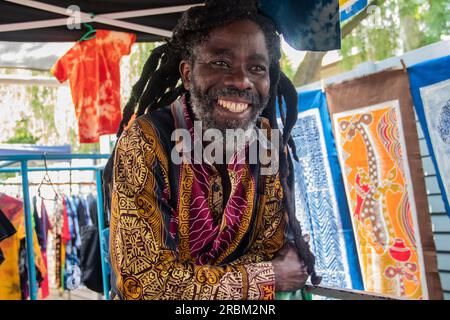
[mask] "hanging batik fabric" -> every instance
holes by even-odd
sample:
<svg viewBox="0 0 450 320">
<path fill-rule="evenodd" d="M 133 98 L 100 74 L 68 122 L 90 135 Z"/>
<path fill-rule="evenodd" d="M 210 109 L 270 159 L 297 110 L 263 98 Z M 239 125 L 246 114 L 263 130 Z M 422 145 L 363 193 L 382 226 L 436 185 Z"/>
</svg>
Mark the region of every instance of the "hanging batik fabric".
<svg viewBox="0 0 450 320">
<path fill-rule="evenodd" d="M 327 100 L 333 121 L 333 128 L 355 235 L 365 290 L 413 299 L 443 299 L 437 266 L 436 256 L 420 157 L 417 131 L 407 75 L 404 70 L 389 70 L 358 79 L 331 86 L 326 89 Z"/>
<path fill-rule="evenodd" d="M 14 235 L 0 242 L 0 249 L 3 253 L 5 258 L 4 262 L 0 266 L 0 300 L 20 300 L 22 297 L 19 266 L 19 259 L 20 245 L 21 241 L 25 239 L 26 235 L 25 224 L 25 215 L 22 201 L 4 194 L 0 193 L 0 209 L 5 215 L 17 231 Z M 38 272 L 44 277 L 47 271 L 42 257 L 36 233 L 33 227 L 32 233 L 32 237 L 35 265 Z"/>
<path fill-rule="evenodd" d="M 131 45 L 135 42 L 136 35 L 127 33 L 105 30 L 97 30 L 95 38 L 85 41 L 80 41 L 55 63 L 50 72 L 62 83 L 69 79 L 76 117 L 78 121 L 80 143 L 94 143 L 99 141 L 99 135 L 112 134 L 117 132 L 122 117 L 120 105 L 120 61 L 122 56 L 130 54 Z"/>
<path fill-rule="evenodd" d="M 296 212 L 305 233 L 310 235 L 310 242 L 312 250 L 316 257 L 316 271 L 323 277 L 322 284 L 328 286 L 346 288 L 363 289 L 352 228 L 347 205 L 331 130 L 331 125 L 327 109 L 325 96 L 321 90 L 299 93 L 299 113 L 297 122 L 292 131 L 292 135 L 297 151 L 299 161 L 294 161 L 296 201 Z"/>
<path fill-rule="evenodd" d="M 419 121 L 422 127 L 429 151 L 436 170 L 436 175 L 448 216 L 450 213 L 450 206 L 449 202 L 450 192 L 450 88 L 450 55 L 442 58 L 432 60 L 419 64 L 413 66 L 408 69 L 409 73 L 412 94 Z"/>
<path fill-rule="evenodd" d="M 70 240 L 67 241 L 66 246 L 65 255 L 66 253 L 65 264 L 64 285 L 65 289 L 70 290 L 76 289 L 80 286 L 81 282 L 80 256 L 81 244 L 81 239 L 76 208 L 72 198 L 70 197 L 64 196 L 66 205 L 67 217 L 68 224 L 70 235 Z"/>
</svg>

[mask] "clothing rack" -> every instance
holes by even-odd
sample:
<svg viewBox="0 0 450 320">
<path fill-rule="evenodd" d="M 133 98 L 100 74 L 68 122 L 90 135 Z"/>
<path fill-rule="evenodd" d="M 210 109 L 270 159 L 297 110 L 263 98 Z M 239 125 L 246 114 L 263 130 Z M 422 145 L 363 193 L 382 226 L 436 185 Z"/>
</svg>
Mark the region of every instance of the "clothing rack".
<svg viewBox="0 0 450 320">
<path fill-rule="evenodd" d="M 42 185 L 52 185 L 56 186 L 61 185 L 96 185 L 96 182 L 55 182 L 49 183 L 43 182 Z M 1 182 L 0 180 L 0 185 L 6 185 L 11 186 L 18 185 L 22 185 L 22 183 L 18 182 Z M 29 187 L 30 186 L 40 185 L 40 183 L 29 183 Z"/>
<path fill-rule="evenodd" d="M 12 172 L 21 173 L 22 179 L 23 198 L 25 219 L 27 258 L 28 266 L 28 273 L 30 296 L 30 300 L 37 300 L 37 293 L 38 289 L 37 284 L 34 256 L 33 237 L 33 229 L 31 211 L 31 204 L 29 190 L 28 172 L 39 171 L 63 171 L 84 170 L 95 171 L 96 175 L 97 199 L 97 207 L 101 262 L 103 288 L 105 300 L 109 300 L 109 280 L 107 274 L 107 270 L 106 261 L 107 257 L 102 245 L 104 242 L 103 236 L 104 224 L 102 182 L 101 172 L 104 167 L 103 165 L 93 166 L 67 167 L 55 167 L 47 168 L 46 160 L 59 161 L 77 159 L 107 159 L 111 156 L 108 154 L 44 154 L 0 156 L 0 161 L 5 161 L 0 164 L 0 172 Z M 28 161 L 45 161 L 45 167 L 28 167 Z M 9 168 L 8 166 L 16 163 L 20 163 L 20 168 Z"/>
</svg>

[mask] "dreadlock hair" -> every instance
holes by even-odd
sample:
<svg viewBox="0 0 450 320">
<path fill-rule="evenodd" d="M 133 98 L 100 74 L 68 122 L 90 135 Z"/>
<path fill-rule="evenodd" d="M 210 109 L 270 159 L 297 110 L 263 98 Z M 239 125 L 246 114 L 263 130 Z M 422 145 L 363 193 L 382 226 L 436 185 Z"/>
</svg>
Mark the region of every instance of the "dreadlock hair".
<svg viewBox="0 0 450 320">
<path fill-rule="evenodd" d="M 312 282 L 315 286 L 320 283 L 320 279 L 315 272 L 315 258 L 303 236 L 301 228 L 295 216 L 295 207 L 293 203 L 293 168 L 288 145 L 290 146 L 293 156 L 297 160 L 295 145 L 290 135 L 291 131 L 297 120 L 297 93 L 293 84 L 280 69 L 279 61 L 281 57 L 280 37 L 272 20 L 258 12 L 257 0 L 209 0 L 202 6 L 193 7 L 184 12 L 174 30 L 172 38 L 168 39 L 166 43 L 154 49 L 151 53 L 143 68 L 142 74 L 132 89 L 131 96 L 124 109 L 123 117 L 116 137 L 120 137 L 134 113 L 138 117 L 151 111 L 168 105 L 187 92 L 181 82 L 181 76 L 178 68 L 182 59 L 194 63 L 194 51 L 197 46 L 207 40 L 209 32 L 215 28 L 227 25 L 235 21 L 248 20 L 255 22 L 264 33 L 270 60 L 269 76 L 270 80 L 269 101 L 261 115 L 269 120 L 272 129 L 279 129 L 277 122 L 276 109 L 277 98 L 283 125 L 282 141 L 279 152 L 280 166 L 280 178 L 285 195 L 283 200 L 289 216 L 291 230 L 293 231 L 295 244 L 300 256 L 306 264 Z M 283 108 L 283 99 L 286 107 L 286 113 Z"/>
</svg>

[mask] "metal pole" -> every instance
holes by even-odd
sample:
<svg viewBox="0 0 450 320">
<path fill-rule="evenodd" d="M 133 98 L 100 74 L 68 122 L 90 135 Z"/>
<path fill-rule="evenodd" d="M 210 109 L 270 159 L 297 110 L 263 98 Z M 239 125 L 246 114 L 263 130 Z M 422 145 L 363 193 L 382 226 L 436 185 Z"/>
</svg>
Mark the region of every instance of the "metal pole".
<svg viewBox="0 0 450 320">
<path fill-rule="evenodd" d="M 15 161 L 5 161 L 7 162 L 0 163 L 0 168 L 3 168 L 11 165 L 17 162 Z"/>
<path fill-rule="evenodd" d="M 108 258 L 103 250 L 103 245 L 104 241 L 103 237 L 104 223 L 103 204 L 102 181 L 101 170 L 96 170 L 97 195 L 97 204 L 98 222 L 99 238 L 100 242 L 101 264 L 103 285 L 103 289 L 105 298 L 105 300 L 110 300 L 109 291 L 109 277 L 107 272 L 106 261 Z"/>
<path fill-rule="evenodd" d="M 51 171 L 90 171 L 95 170 L 98 168 L 94 166 L 87 166 L 85 167 L 52 167 L 46 168 L 36 167 L 28 168 L 28 172 L 33 172 L 46 171 L 50 172 Z M 0 172 L 11 173 L 19 172 L 22 171 L 18 168 L 1 168 L 0 166 Z"/>
<path fill-rule="evenodd" d="M 30 297 L 31 300 L 37 300 L 37 291 L 36 276 L 34 256 L 33 235 L 33 229 L 30 206 L 30 198 L 28 186 L 28 175 L 27 160 L 21 160 L 21 170 L 23 190 L 24 211 L 25 217 L 26 239 L 27 258 L 28 264 L 28 274 Z"/>
</svg>

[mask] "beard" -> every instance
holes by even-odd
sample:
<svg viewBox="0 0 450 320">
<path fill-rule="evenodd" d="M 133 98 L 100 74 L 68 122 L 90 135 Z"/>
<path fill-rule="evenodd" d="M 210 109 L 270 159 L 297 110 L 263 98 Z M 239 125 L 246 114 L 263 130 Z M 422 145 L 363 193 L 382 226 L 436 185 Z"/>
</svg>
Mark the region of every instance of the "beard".
<svg viewBox="0 0 450 320">
<path fill-rule="evenodd" d="M 226 129 L 241 129 L 247 132 L 255 127 L 258 118 L 268 103 L 269 97 L 263 97 L 257 94 L 232 88 L 213 89 L 202 92 L 195 80 L 194 76 L 189 90 L 190 98 L 190 102 L 194 115 L 197 120 L 202 122 L 203 130 L 212 129 L 219 129 L 225 137 Z M 220 117 L 216 114 L 216 103 L 219 97 L 232 97 L 243 98 L 250 103 L 251 113 L 246 119 L 239 120 Z"/>
</svg>

